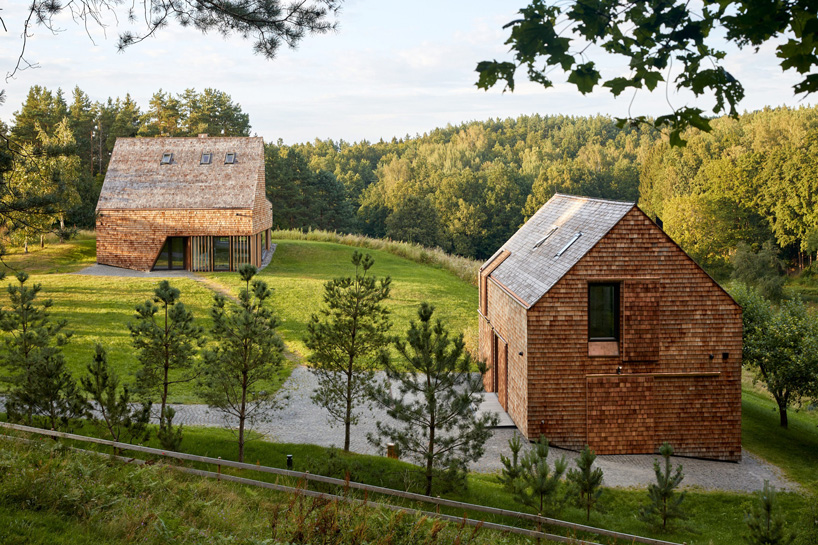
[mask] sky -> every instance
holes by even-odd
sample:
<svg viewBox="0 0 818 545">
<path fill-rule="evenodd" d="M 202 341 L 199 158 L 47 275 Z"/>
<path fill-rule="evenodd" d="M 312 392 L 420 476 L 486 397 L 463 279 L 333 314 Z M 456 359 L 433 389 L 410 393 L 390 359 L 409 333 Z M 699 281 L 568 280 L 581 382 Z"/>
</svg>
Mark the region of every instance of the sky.
<svg viewBox="0 0 818 545">
<path fill-rule="evenodd" d="M 172 23 L 154 36 L 119 53 L 116 48 L 118 32 L 128 27 L 123 13 L 104 13 L 105 30 L 93 24 L 86 29 L 66 15 L 58 20 L 59 31 L 55 34 L 36 26 L 27 46 L 26 58 L 39 64 L 2 83 L 8 99 L 0 109 L 0 119 L 10 123 L 32 85 L 63 89 L 68 97 L 77 84 L 95 102 L 130 94 L 144 110 L 157 90 L 178 94 L 190 87 L 199 91 L 211 87 L 227 93 L 250 116 L 251 132 L 270 142 L 281 140 L 287 144 L 323 139 L 369 141 L 422 134 L 438 128 L 470 121 L 534 114 L 579 116 L 601 114 L 617 117 L 669 114 L 668 100 L 674 107 L 695 104 L 706 109 L 713 101 L 677 93 L 662 86 L 654 93 L 643 92 L 614 99 L 606 89 L 584 96 L 555 73 L 556 87 L 547 90 L 525 81 L 521 71 L 515 93 L 503 93 L 501 85 L 487 92 L 476 88 L 476 64 L 484 59 L 510 60 L 503 25 L 513 19 L 526 0 L 416 0 L 409 2 L 390 0 L 346 0 L 338 17 L 338 32 L 304 38 L 296 50 L 282 49 L 273 61 L 252 53 L 252 43 L 237 36 L 202 35 L 199 31 Z M 739 110 L 752 112 L 765 106 L 804 105 L 811 103 L 791 90 L 798 74 L 782 72 L 774 55 L 775 44 L 767 44 L 758 52 L 727 47 L 726 68 L 745 85 L 746 95 Z M 18 0 L 0 11 L 7 32 L 0 31 L 0 75 L 10 72 L 17 60 L 27 2 Z M 604 76 L 627 75 L 625 64 L 599 56 Z"/>
</svg>

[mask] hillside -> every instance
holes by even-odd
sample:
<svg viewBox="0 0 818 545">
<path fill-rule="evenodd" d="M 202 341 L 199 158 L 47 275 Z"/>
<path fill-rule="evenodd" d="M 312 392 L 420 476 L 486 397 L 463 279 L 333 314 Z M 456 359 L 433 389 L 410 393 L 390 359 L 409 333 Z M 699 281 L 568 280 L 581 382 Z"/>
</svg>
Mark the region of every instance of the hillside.
<svg viewBox="0 0 818 545">
<path fill-rule="evenodd" d="M 70 368 L 75 375 L 83 374 L 93 355 L 95 343 L 101 343 L 108 349 L 109 361 L 128 384 L 138 367 L 127 324 L 134 319 L 134 306 L 150 298 L 160 279 L 87 276 L 62 272 L 75 272 L 94 262 L 93 236 L 86 235 L 78 240 L 62 244 L 50 243 L 43 249 L 33 247 L 28 255 L 16 250 L 5 257 L 6 267 L 33 272 L 29 282 L 40 283 L 43 287 L 40 297 L 53 299 L 52 317 L 68 321 L 67 329 L 74 333 L 64 352 Z M 354 273 L 351 257 L 356 248 L 341 244 L 303 240 L 280 240 L 271 264 L 258 275 L 274 290 L 273 306 L 282 323 L 279 330 L 295 361 L 303 361 L 308 353 L 303 341 L 307 320 L 322 304 L 323 284 L 331 278 Z M 372 254 L 375 260 L 371 274 L 392 277 L 392 294 L 387 304 L 392 316 L 392 333 L 405 333 L 420 301 L 430 301 L 437 307 L 436 316 L 447 323 L 452 332 L 463 333 L 468 347 L 476 348 L 476 326 L 477 288 L 442 268 L 422 265 L 384 250 L 361 250 Z M 192 277 L 172 278 L 170 283 L 181 290 L 182 300 L 192 311 L 196 320 L 205 328 L 209 327 L 214 290 Z M 238 294 L 240 281 L 237 273 L 212 273 L 204 276 L 229 293 Z M 177 403 L 198 402 L 191 383 L 183 383 L 173 389 L 171 401 Z M 12 277 L 14 270 L 6 268 L 6 283 L 17 282 Z"/>
</svg>

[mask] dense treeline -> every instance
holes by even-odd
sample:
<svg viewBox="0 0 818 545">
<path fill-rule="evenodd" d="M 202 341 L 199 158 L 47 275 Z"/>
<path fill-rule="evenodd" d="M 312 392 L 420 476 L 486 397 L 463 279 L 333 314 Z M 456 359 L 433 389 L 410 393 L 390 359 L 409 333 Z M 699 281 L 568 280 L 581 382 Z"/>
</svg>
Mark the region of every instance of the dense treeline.
<svg viewBox="0 0 818 545">
<path fill-rule="evenodd" d="M 249 116 L 223 92 L 208 88 L 200 93 L 191 88 L 176 96 L 160 91 L 154 94 L 144 111 L 129 96 L 93 103 L 85 92 L 76 86 L 68 99 L 61 89 L 52 91 L 40 86 L 33 86 L 19 110 L 14 112 L 10 130 L 4 126 L 0 127 L 9 139 L 14 163 L 3 169 L 8 196 L 30 193 L 53 196 L 57 206 L 27 208 L 18 216 L 13 216 L 4 226 L 13 243 L 22 243 L 55 229 L 56 222 L 61 226 L 94 227 L 94 211 L 113 147 L 118 137 L 151 136 L 195 136 L 202 133 L 229 136 L 248 136 L 250 131 Z"/>
<path fill-rule="evenodd" d="M 493 253 L 512 233 L 556 191 L 634 201 L 638 197 L 639 165 L 655 140 L 655 135 L 636 129 L 619 130 L 611 119 L 599 116 L 588 118 L 526 116 L 515 119 L 475 122 L 437 130 L 422 136 L 372 144 L 322 141 L 291 146 L 268 145 L 268 194 L 274 205 L 276 227 L 352 230 L 376 237 L 387 237 L 433 246 L 465 256 L 483 258 Z M 321 195 L 333 194 L 333 202 L 322 202 Z"/>
<path fill-rule="evenodd" d="M 524 116 L 514 119 L 472 122 L 390 142 L 354 143 L 323 141 L 289 146 L 268 144 L 268 185 L 277 227 L 335 229 L 416 242 L 471 257 L 486 258 L 555 192 L 636 201 L 648 214 L 661 219 L 667 232 L 712 274 L 724 279 L 731 273 L 733 257 L 743 242 L 757 253 L 768 240 L 777 245 L 793 266 L 809 266 L 818 248 L 818 212 L 814 204 L 818 188 L 818 108 L 778 108 L 713 121 L 713 132 L 688 131 L 686 148 L 671 147 L 665 137 L 652 130 L 617 127 L 608 117 Z"/>
<path fill-rule="evenodd" d="M 665 136 L 648 128 L 618 128 L 610 117 L 522 116 L 515 119 L 476 121 L 439 129 L 426 134 L 374 143 L 321 140 L 300 144 L 269 143 L 266 148 L 267 190 L 273 205 L 276 229 L 325 229 L 414 242 L 472 258 L 487 258 L 555 192 L 623 200 L 637 200 L 649 216 L 661 218 L 667 232 L 712 274 L 724 279 L 732 272 L 734 255 L 756 252 L 772 242 L 793 267 L 809 266 L 818 250 L 818 157 L 818 108 L 775 108 L 712 121 L 712 133 L 686 132 L 687 147 L 671 147 Z M 14 118 L 9 132 L 13 142 L 49 159 L 34 170 L 25 164 L 6 170 L 6 182 L 21 191 L 59 194 L 59 205 L 42 221 L 22 221 L 15 229 L 18 241 L 58 225 L 94 226 L 94 207 L 116 137 L 124 136 L 249 135 L 249 117 L 224 93 L 210 88 L 173 95 L 159 90 L 143 111 L 129 96 L 94 103 L 77 87 L 67 101 L 62 92 L 35 86 Z"/>
</svg>

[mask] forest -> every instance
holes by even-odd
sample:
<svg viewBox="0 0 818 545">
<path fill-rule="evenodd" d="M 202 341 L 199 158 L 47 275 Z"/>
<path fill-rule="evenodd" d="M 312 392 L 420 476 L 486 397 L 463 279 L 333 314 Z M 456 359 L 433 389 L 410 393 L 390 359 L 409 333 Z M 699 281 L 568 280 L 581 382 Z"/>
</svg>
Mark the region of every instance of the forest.
<svg viewBox="0 0 818 545">
<path fill-rule="evenodd" d="M 714 119 L 709 134 L 690 128 L 684 135 L 686 147 L 671 147 L 667 135 L 646 126 L 618 128 L 613 118 L 529 115 L 511 119 L 491 119 L 438 128 L 427 133 L 371 143 L 324 140 L 288 145 L 280 141 L 266 143 L 267 196 L 273 204 L 276 229 L 324 229 L 413 242 L 471 258 L 486 259 L 556 192 L 637 202 L 648 215 L 660 221 L 667 233 L 716 279 L 730 277 L 735 255 L 766 250 L 793 270 L 812 266 L 818 247 L 818 107 L 785 107 Z M 4 179 L 11 193 L 57 191 L 60 207 L 38 222 L 6 222 L 7 243 L 24 244 L 46 232 L 93 227 L 95 204 L 116 138 L 140 136 L 250 135 L 250 117 L 226 94 L 214 89 L 188 90 L 176 95 L 158 90 L 144 110 L 129 95 L 95 103 L 77 86 L 67 99 L 63 91 L 34 86 L 3 133 L 28 153 L 15 155 Z"/>
</svg>

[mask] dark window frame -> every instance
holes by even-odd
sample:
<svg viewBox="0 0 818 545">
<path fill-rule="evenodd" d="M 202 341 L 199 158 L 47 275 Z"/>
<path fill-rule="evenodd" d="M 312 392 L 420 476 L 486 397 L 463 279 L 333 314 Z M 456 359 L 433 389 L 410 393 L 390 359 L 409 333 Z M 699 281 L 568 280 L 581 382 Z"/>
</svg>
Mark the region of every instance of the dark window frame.
<svg viewBox="0 0 818 545">
<path fill-rule="evenodd" d="M 173 160 L 173 153 L 171 152 L 165 152 L 162 157 L 160 161 L 160 165 L 167 165 L 172 164 Z"/>
<path fill-rule="evenodd" d="M 209 152 L 202 152 L 202 154 L 200 160 L 200 164 L 211 164 L 212 162 L 212 158 L 213 154 Z"/>
<path fill-rule="evenodd" d="M 238 155 L 234 152 L 227 152 L 225 155 L 225 159 L 224 163 L 227 164 L 235 164 L 237 156 Z"/>
<path fill-rule="evenodd" d="M 188 239 L 190 237 L 180 236 L 168 236 L 165 239 L 159 253 L 156 258 L 152 267 L 151 270 L 167 271 L 186 270 L 188 269 L 187 249 Z M 182 240 L 182 267 L 173 267 L 173 256 L 172 239 L 178 239 Z M 168 248 L 165 266 L 157 267 L 163 255 L 163 251 L 167 245 Z"/>
<path fill-rule="evenodd" d="M 608 281 L 606 282 L 588 282 L 587 298 L 588 328 L 587 333 L 589 342 L 618 342 L 621 337 L 621 282 Z M 613 336 L 597 337 L 591 335 L 592 315 L 592 287 L 613 287 L 614 291 L 613 300 L 613 315 L 614 319 L 613 330 Z"/>
</svg>

